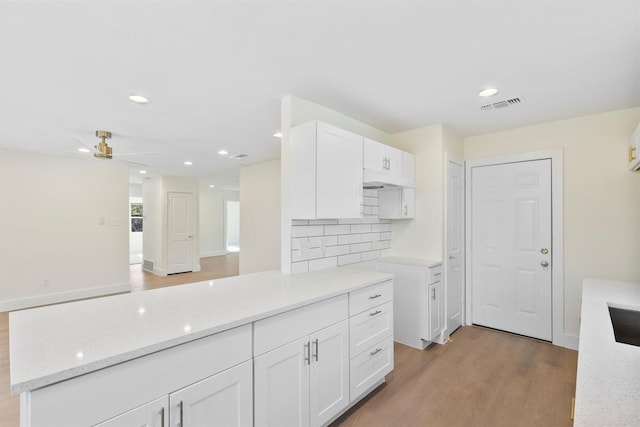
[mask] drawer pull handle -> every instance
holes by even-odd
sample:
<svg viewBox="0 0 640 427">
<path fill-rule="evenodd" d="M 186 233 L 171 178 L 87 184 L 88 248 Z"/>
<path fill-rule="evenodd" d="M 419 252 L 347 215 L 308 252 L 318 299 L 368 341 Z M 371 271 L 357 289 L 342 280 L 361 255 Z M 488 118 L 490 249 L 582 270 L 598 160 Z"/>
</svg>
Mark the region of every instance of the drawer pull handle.
<svg viewBox="0 0 640 427">
<path fill-rule="evenodd" d="M 369 299 L 374 299 L 378 298 L 382 296 L 381 294 L 376 294 L 374 295 L 369 297 Z"/>
<path fill-rule="evenodd" d="M 439 276 L 442 274 L 440 273 L 434 273 L 434 276 Z"/>
<path fill-rule="evenodd" d="M 378 310 L 374 312 L 369 314 L 371 316 L 375 316 L 383 312 L 380 310 Z"/>
<path fill-rule="evenodd" d="M 165 410 L 164 406 L 160 409 L 161 427 L 165 427 Z"/>
<path fill-rule="evenodd" d="M 183 418 L 183 402 L 182 399 L 179 403 L 179 423 L 180 427 L 184 427 Z"/>
<path fill-rule="evenodd" d="M 373 356 L 382 351 L 382 348 L 377 348 L 375 351 L 371 352 L 370 351 L 370 356 Z"/>
</svg>

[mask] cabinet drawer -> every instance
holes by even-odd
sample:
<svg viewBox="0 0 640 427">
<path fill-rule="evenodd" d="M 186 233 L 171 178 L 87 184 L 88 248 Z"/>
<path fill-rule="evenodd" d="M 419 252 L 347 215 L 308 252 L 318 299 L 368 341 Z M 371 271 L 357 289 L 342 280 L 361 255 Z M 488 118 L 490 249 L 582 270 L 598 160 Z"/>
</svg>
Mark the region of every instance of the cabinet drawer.
<svg viewBox="0 0 640 427">
<path fill-rule="evenodd" d="M 349 312 L 351 316 L 390 301 L 393 299 L 393 281 L 387 281 L 378 284 L 372 285 L 362 289 L 350 292 L 349 297 Z"/>
<path fill-rule="evenodd" d="M 364 393 L 387 374 L 393 370 L 394 362 L 394 355 L 393 338 L 389 337 L 370 347 L 364 352 L 350 361 L 350 398 L 352 402 Z"/>
<path fill-rule="evenodd" d="M 441 281 L 442 267 L 441 263 L 439 265 L 428 268 L 428 271 L 427 284 L 435 283 L 436 282 Z"/>
<path fill-rule="evenodd" d="M 392 335 L 393 331 L 393 302 L 389 302 L 360 313 L 350 318 L 350 356 L 353 358 L 384 338 Z"/>
<path fill-rule="evenodd" d="M 333 298 L 286 312 L 254 323 L 254 356 L 260 355 L 331 325 L 339 322 L 348 318 L 348 296 L 344 294 Z"/>
</svg>

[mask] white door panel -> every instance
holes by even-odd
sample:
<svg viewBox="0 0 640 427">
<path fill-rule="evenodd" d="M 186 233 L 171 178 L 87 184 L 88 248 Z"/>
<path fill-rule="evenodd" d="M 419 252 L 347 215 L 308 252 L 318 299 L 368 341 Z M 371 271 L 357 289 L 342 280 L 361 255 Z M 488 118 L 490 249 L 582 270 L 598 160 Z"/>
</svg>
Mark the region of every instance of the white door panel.
<svg viewBox="0 0 640 427">
<path fill-rule="evenodd" d="M 472 272 L 473 323 L 551 341 L 552 318 L 551 303 L 551 160 L 538 160 L 528 162 L 512 163 L 472 168 Z M 542 262 L 548 262 L 550 266 L 544 267 Z M 542 253 L 545 247 L 548 253 Z"/>
<path fill-rule="evenodd" d="M 168 197 L 167 236 L 168 240 L 167 245 L 167 274 L 193 271 L 193 260 L 192 256 L 193 246 L 193 233 L 191 221 L 191 216 L 193 201 L 193 197 L 192 193 L 169 192 Z"/>
<path fill-rule="evenodd" d="M 449 334 L 456 330 L 462 323 L 463 262 L 464 252 L 463 246 L 464 216 L 463 204 L 464 194 L 463 169 L 462 165 L 449 160 L 447 172 L 448 177 L 447 190 L 447 249 L 446 272 L 445 278 L 446 282 L 446 313 L 447 323 L 446 327 Z"/>
</svg>

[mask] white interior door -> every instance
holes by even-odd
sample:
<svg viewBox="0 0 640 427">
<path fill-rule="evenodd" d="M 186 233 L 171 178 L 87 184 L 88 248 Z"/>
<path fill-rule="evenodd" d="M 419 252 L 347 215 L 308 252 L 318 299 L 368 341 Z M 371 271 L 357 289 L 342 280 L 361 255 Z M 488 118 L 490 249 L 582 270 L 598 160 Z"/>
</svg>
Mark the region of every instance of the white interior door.
<svg viewBox="0 0 640 427">
<path fill-rule="evenodd" d="M 551 243 L 552 239 L 551 206 L 551 159 L 540 160 L 475 167 L 471 169 L 471 212 L 472 319 L 473 323 L 546 340 L 552 340 L 552 304 Z"/>
<path fill-rule="evenodd" d="M 447 227 L 446 231 L 447 251 L 446 270 L 446 299 L 447 333 L 450 334 L 462 325 L 463 290 L 464 242 L 464 191 L 463 166 L 453 161 L 448 161 L 447 168 Z"/>
<path fill-rule="evenodd" d="M 193 200 L 193 194 L 180 192 L 168 192 L 168 202 L 167 235 L 168 241 L 167 248 L 168 252 L 167 257 L 167 274 L 187 272 L 193 271 L 193 234 L 191 220 L 191 216 Z"/>
</svg>

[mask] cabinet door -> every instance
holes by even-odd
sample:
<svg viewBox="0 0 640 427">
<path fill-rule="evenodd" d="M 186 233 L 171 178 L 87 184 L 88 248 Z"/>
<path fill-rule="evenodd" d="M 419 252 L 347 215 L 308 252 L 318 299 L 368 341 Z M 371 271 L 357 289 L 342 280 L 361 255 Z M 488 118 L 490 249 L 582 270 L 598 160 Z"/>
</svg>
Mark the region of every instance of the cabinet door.
<svg viewBox="0 0 640 427">
<path fill-rule="evenodd" d="M 386 150 L 387 166 L 387 174 L 394 179 L 401 180 L 403 177 L 403 152 L 400 150 L 389 146 L 385 146 Z"/>
<path fill-rule="evenodd" d="M 363 174 L 362 170 L 363 160 L 363 141 L 362 137 L 352 133 L 318 121 L 317 136 L 316 213 L 317 218 L 358 218 L 362 217 L 361 206 L 363 199 Z"/>
<path fill-rule="evenodd" d="M 168 424 L 168 397 L 163 397 L 147 404 L 141 406 L 125 413 L 98 424 L 94 427 L 162 427 Z"/>
<path fill-rule="evenodd" d="M 378 191 L 379 201 L 378 216 L 382 219 L 405 219 L 414 218 L 415 214 L 415 189 L 411 188 L 404 188 L 399 187 L 395 188 L 385 188 Z"/>
<path fill-rule="evenodd" d="M 310 426 L 316 426 L 324 425 L 349 404 L 349 335 L 348 320 L 339 323 L 324 329 L 310 336 L 311 350 L 310 379 Z"/>
<path fill-rule="evenodd" d="M 393 337 L 389 336 L 354 358 L 350 362 L 350 399 L 352 402 L 361 396 L 379 382 L 384 379 L 385 375 L 392 371 L 394 366 L 394 350 Z"/>
<path fill-rule="evenodd" d="M 402 188 L 402 218 L 415 218 L 415 189 L 411 188 Z"/>
<path fill-rule="evenodd" d="M 382 144 L 367 138 L 364 138 L 363 168 L 380 173 L 386 173 L 387 166 L 385 150 L 386 146 Z"/>
<path fill-rule="evenodd" d="M 170 395 L 171 427 L 191 426 L 253 426 L 252 364 L 250 360 L 176 392 Z"/>
<path fill-rule="evenodd" d="M 442 326 L 443 311 L 442 296 L 442 286 L 441 282 L 437 282 L 429 285 L 429 335 L 428 339 L 431 341 L 435 339 L 441 332 Z"/>
<path fill-rule="evenodd" d="M 254 359 L 254 395 L 255 425 L 260 427 L 267 426 L 309 426 L 309 361 L 310 351 L 308 337 L 305 337 L 264 354 Z"/>
</svg>

